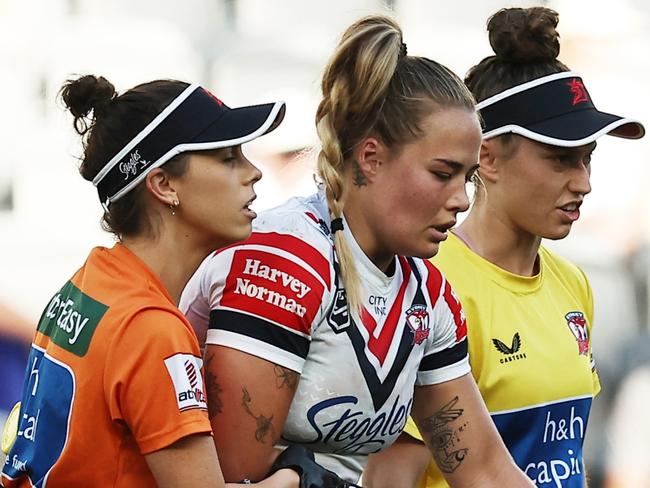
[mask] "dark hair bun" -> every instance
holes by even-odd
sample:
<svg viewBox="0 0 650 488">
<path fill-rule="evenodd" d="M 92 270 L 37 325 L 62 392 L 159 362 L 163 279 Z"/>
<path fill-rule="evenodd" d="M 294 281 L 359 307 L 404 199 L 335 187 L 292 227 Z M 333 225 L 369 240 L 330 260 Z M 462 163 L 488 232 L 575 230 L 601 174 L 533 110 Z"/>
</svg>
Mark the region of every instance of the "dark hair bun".
<svg viewBox="0 0 650 488">
<path fill-rule="evenodd" d="M 81 135 L 88 131 L 89 125 L 86 120 L 92 110 L 95 118 L 103 112 L 111 101 L 115 98 L 116 94 L 114 86 L 107 80 L 103 77 L 97 77 L 93 75 L 86 75 L 74 80 L 69 80 L 65 82 L 61 90 L 61 97 L 66 106 L 75 118 L 74 123 L 75 128 Z"/>
<path fill-rule="evenodd" d="M 533 7 L 531 8 L 509 8 L 501 9 L 488 20 L 487 28 L 489 33 L 489 41 L 497 57 L 507 62 L 514 63 L 533 63 L 543 61 L 554 61 L 560 52 L 559 35 L 555 29 L 559 20 L 559 14 L 553 10 L 543 7 Z"/>
</svg>

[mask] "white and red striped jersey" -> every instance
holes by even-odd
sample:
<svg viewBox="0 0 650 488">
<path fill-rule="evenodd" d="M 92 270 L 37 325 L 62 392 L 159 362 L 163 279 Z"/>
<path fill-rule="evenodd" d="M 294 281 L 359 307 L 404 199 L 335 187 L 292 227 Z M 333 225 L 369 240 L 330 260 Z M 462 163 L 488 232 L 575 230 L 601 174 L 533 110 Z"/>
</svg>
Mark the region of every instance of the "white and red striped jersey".
<svg viewBox="0 0 650 488">
<path fill-rule="evenodd" d="M 282 435 L 283 443 L 301 443 L 315 451 L 319 463 L 351 481 L 358 479 L 368 454 L 388 447 L 404 429 L 411 407 L 415 385 L 430 385 L 456 378 L 469 372 L 465 319 L 459 301 L 440 272 L 426 260 L 396 256 L 393 276 L 388 276 L 378 269 L 360 249 L 346 225 L 344 231 L 355 258 L 363 289 L 361 312 L 348 310 L 329 231 L 329 213 L 322 192 L 309 197 L 292 199 L 283 205 L 263 213 L 255 220 L 253 233 L 247 241 L 213 253 L 203 262 L 184 290 L 180 306 L 201 338 L 207 335 L 206 343 L 222 345 L 249 353 L 299 373 L 300 379 Z"/>
</svg>

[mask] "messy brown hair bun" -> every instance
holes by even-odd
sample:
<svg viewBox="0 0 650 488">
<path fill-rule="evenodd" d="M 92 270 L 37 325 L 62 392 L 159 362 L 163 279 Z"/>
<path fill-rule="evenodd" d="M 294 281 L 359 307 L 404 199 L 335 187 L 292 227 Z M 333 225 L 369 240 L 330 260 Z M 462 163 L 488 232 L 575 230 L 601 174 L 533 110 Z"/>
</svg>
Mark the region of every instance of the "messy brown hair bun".
<svg viewBox="0 0 650 488">
<path fill-rule="evenodd" d="M 481 101 L 514 86 L 548 75 L 569 70 L 557 57 L 560 51 L 559 36 L 556 27 L 559 21 L 559 14 L 553 10 L 545 7 L 533 7 L 529 8 L 503 8 L 490 17 L 487 24 L 489 40 L 496 55 L 486 58 L 470 69 L 465 79 L 466 84 L 477 100 Z"/>
<path fill-rule="evenodd" d="M 560 52 L 559 35 L 556 29 L 559 19 L 558 13 L 550 9 L 542 7 L 535 7 L 527 9 L 519 8 L 502 9 L 490 17 L 487 24 L 490 44 L 497 57 L 507 62 L 514 63 L 530 63 L 555 60 Z"/>
<path fill-rule="evenodd" d="M 74 118 L 73 122 L 75 130 L 81 135 L 83 154 L 79 171 L 84 179 L 91 181 L 118 152 L 138 134 L 180 94 L 189 84 L 175 80 L 157 80 L 139 85 L 118 95 L 113 84 L 103 77 L 90 74 L 67 80 L 60 89 L 60 98 Z M 154 231 L 148 216 L 144 199 L 144 186 L 142 182 L 136 189 L 110 205 L 110 209 L 103 214 L 102 225 L 104 229 L 113 233 L 120 239 L 145 232 L 150 233 Z M 187 166 L 186 158 L 181 154 L 165 164 L 165 170 L 169 175 L 178 176 L 183 174 Z"/>
<path fill-rule="evenodd" d="M 115 86 L 102 76 L 86 75 L 77 79 L 69 80 L 64 84 L 61 90 L 61 98 L 68 109 L 74 117 L 74 125 L 75 129 L 80 135 L 84 135 L 89 129 L 92 122 L 90 118 L 91 111 L 95 116 L 104 112 L 109 103 L 116 97 Z"/>
</svg>

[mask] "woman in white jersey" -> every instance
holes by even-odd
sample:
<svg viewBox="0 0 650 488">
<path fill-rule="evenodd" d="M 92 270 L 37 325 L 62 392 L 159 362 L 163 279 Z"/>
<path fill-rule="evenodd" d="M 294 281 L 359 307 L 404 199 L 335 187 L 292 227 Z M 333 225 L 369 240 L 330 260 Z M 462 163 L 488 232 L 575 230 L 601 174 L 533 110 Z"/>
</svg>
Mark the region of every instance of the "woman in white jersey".
<svg viewBox="0 0 650 488">
<path fill-rule="evenodd" d="M 492 425 L 469 372 L 465 322 L 460 304 L 443 276 L 424 259 L 433 256 L 455 222 L 456 214 L 469 206 L 465 186 L 475 171 L 480 141 L 480 128 L 471 94 L 452 72 L 430 59 L 408 56 L 399 26 L 389 18 L 374 16 L 359 20 L 347 29 L 325 70 L 316 121 L 322 147 L 317 160 L 322 189 L 310 198 L 296 198 L 257 217 L 250 240 L 217 252 L 204 261 L 184 291 L 181 306 L 201 337 L 208 333 L 204 353 L 209 411 L 226 480 L 264 477 L 284 445 L 305 446 L 316 452 L 316 462 L 350 483 L 358 479 L 368 454 L 388 447 L 401 432 L 411 409 L 432 453 L 454 486 L 531 486 L 514 465 Z M 322 486 L 303 479 L 310 486 Z"/>
<path fill-rule="evenodd" d="M 471 68 L 465 82 L 476 98 L 485 125 L 479 172 L 482 184 L 478 185 L 475 201 L 467 219 L 450 234 L 434 261 L 454 285 L 467 314 L 469 347 L 472 370 L 495 424 L 519 467 L 539 486 L 585 487 L 582 447 L 592 398 L 600 389 L 590 347 L 593 308 L 590 284 L 579 268 L 540 245 L 542 238 L 563 239 L 580 216 L 580 207 L 590 188 L 590 161 L 597 137 L 606 134 L 629 138 L 642 138 L 645 129 L 634 121 L 597 111 L 579 75 L 571 72 L 558 58 L 557 13 L 545 7 L 501 9 L 487 23 L 494 54 Z M 371 460 L 363 480 L 372 488 L 399 486 L 443 487 L 448 486 L 421 441 L 417 427 L 411 423 L 395 445 Z"/>
</svg>

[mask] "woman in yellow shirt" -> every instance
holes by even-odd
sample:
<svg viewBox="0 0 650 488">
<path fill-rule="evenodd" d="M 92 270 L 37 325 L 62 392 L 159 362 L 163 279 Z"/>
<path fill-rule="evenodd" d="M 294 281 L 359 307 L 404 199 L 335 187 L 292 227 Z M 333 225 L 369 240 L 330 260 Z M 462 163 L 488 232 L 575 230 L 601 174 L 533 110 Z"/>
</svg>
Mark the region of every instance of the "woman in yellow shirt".
<svg viewBox="0 0 650 488">
<path fill-rule="evenodd" d="M 545 7 L 502 9 L 488 21 L 489 39 L 496 55 L 487 57 L 469 71 L 465 81 L 476 98 L 484 124 L 476 199 L 466 220 L 450 235 L 433 262 L 446 274 L 460 298 L 467 318 L 470 361 L 475 379 L 497 428 L 519 467 L 539 486 L 584 487 L 586 482 L 582 448 L 592 398 L 600 389 L 590 347 L 593 307 L 590 285 L 580 269 L 542 246 L 541 240 L 566 238 L 590 189 L 590 162 L 596 139 L 605 134 L 629 138 L 642 138 L 645 129 L 637 122 L 597 111 L 581 77 L 558 60 L 559 44 L 556 28 L 559 14 Z M 426 451 L 417 428 L 411 423 L 394 446 L 371 459 L 364 476 L 364 486 L 375 488 L 399 486 L 444 487 L 450 471 L 443 465 L 436 466 Z M 438 438 L 441 444 L 453 447 L 458 431 L 440 428 Z"/>
</svg>

